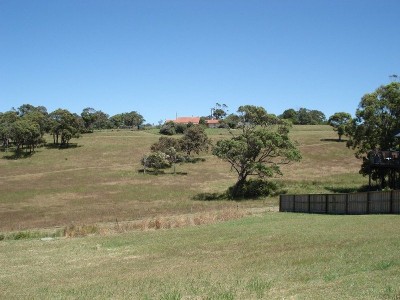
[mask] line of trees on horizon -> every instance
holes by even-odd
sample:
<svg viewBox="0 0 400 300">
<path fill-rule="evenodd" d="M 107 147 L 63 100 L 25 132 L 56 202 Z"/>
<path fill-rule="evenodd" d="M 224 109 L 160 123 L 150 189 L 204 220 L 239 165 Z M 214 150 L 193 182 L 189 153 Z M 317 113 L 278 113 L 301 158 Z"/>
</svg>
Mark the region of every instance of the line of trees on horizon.
<svg viewBox="0 0 400 300">
<path fill-rule="evenodd" d="M 50 134 L 53 138 L 53 144 L 62 147 L 68 147 L 72 138 L 77 138 L 84 133 L 89 133 L 96 129 L 131 128 L 135 128 L 139 129 L 144 124 L 145 120 L 142 115 L 135 111 L 117 114 L 111 117 L 100 110 L 96 110 L 92 108 L 85 108 L 80 115 L 61 108 L 49 113 L 45 106 L 34 106 L 30 104 L 24 104 L 19 107 L 3 113 L 0 111 L 0 144 L 6 150 L 11 146 L 15 147 L 16 153 L 23 149 L 30 152 L 34 152 L 35 148 L 45 143 L 44 134 Z"/>
</svg>

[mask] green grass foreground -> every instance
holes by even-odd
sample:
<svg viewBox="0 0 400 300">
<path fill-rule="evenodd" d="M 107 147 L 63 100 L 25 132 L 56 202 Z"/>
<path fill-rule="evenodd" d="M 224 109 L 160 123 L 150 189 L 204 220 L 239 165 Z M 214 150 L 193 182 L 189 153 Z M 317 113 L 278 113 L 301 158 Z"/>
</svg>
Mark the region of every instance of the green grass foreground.
<svg viewBox="0 0 400 300">
<path fill-rule="evenodd" d="M 0 294 L 2 299 L 350 299 L 400 299 L 400 217 L 391 215 L 342 216 L 280 213 L 267 213 L 257 217 L 248 217 L 219 224 L 163 230 L 139 231 L 103 237 L 99 236 L 72 239 L 64 238 L 47 241 L 37 240 L 7 240 L 0 242 Z"/>
</svg>

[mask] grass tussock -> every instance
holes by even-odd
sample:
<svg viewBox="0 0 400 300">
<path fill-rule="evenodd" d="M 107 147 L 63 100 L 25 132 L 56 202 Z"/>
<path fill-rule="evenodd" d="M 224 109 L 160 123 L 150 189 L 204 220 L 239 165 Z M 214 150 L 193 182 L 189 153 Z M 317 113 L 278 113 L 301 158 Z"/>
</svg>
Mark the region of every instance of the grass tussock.
<svg viewBox="0 0 400 300">
<path fill-rule="evenodd" d="M 209 224 L 213 224 L 225 221 L 238 219 L 255 213 L 251 211 L 237 208 L 235 209 L 226 209 L 215 211 L 181 215 L 163 216 L 141 220 L 133 221 L 125 221 L 119 222 L 116 219 L 115 223 L 101 224 L 98 225 L 98 233 L 105 235 L 128 232 L 138 230 L 142 231 L 155 230 L 179 228 L 191 226 L 196 226 Z"/>
</svg>

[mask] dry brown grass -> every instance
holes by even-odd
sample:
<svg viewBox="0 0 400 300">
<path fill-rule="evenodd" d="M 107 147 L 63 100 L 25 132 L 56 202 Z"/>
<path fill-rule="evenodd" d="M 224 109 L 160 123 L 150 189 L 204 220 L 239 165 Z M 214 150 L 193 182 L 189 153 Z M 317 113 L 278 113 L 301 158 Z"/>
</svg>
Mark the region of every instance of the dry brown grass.
<svg viewBox="0 0 400 300">
<path fill-rule="evenodd" d="M 140 222 L 179 215 L 196 214 L 212 214 L 216 211 L 238 209 L 251 209 L 277 205 L 277 198 L 245 201 L 239 203 L 231 201 L 200 201 L 192 200 L 198 195 L 204 193 L 222 193 L 235 182 L 236 176 L 228 164 L 207 153 L 202 154 L 207 161 L 194 164 L 177 165 L 177 175 L 168 170 L 165 175 L 156 176 L 137 172 L 141 167 L 139 163 L 141 156 L 149 151 L 150 145 L 158 140 L 159 136 L 147 132 L 129 131 L 98 131 L 76 140 L 79 146 L 64 150 L 41 148 L 30 158 L 16 160 L 7 158 L 11 153 L 0 152 L 0 232 L 41 228 L 73 226 L 70 224 L 95 224 L 119 221 Z M 334 185 L 339 181 L 348 181 L 347 174 L 357 174 L 359 166 L 351 151 L 342 143 L 332 142 L 337 137 L 329 126 L 306 127 L 296 126 L 291 134 L 298 141 L 304 159 L 299 163 L 283 167 L 284 177 L 277 179 L 288 183 L 290 188 L 306 181 L 328 182 Z M 218 129 L 211 137 L 215 140 L 227 136 L 227 132 Z M 315 191 L 325 191 L 324 186 L 318 186 Z M 359 185 L 359 181 L 355 181 L 353 185 Z"/>
</svg>

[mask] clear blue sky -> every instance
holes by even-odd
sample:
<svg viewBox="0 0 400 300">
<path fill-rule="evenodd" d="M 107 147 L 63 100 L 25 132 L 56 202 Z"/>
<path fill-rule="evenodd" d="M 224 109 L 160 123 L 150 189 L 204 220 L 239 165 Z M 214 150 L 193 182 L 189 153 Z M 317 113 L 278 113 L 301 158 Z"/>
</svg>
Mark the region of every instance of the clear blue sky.
<svg viewBox="0 0 400 300">
<path fill-rule="evenodd" d="M 153 123 L 178 116 L 206 116 L 216 102 L 228 104 L 230 112 L 235 112 L 240 105 L 249 104 L 264 106 L 271 113 L 280 114 L 286 109 L 303 107 L 320 110 L 328 117 L 339 110 L 354 114 L 362 95 L 390 82 L 389 75 L 400 74 L 400 0 L 394 0 L 191 0 L 47 0 L 0 0 L 0 112 L 27 103 L 46 106 L 49 112 L 61 107 L 80 114 L 83 108 L 92 107 L 112 115 L 135 110 L 142 114 L 148 122 Z"/>
</svg>

